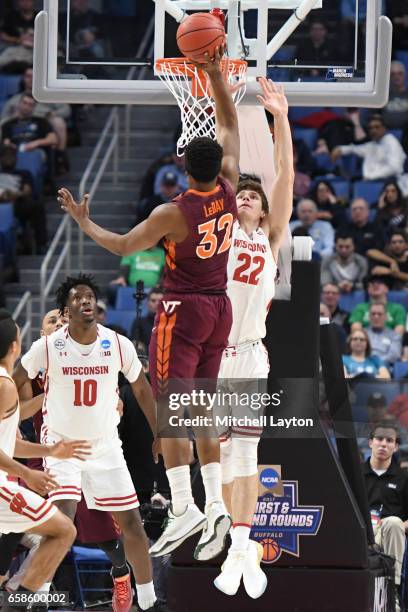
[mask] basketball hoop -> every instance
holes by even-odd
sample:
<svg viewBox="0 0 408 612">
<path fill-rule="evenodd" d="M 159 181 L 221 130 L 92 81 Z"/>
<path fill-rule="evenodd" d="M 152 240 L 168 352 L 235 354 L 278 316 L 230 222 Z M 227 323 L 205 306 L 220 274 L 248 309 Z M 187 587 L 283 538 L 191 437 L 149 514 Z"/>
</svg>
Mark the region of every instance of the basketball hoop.
<svg viewBox="0 0 408 612">
<path fill-rule="evenodd" d="M 166 58 L 158 59 L 155 63 L 155 70 L 160 79 L 164 82 L 175 98 L 181 112 L 182 132 L 177 144 L 177 154 L 180 155 L 189 142 L 195 138 L 206 136 L 216 140 L 215 113 L 215 108 L 210 86 L 208 75 L 185 58 Z M 221 68 L 226 82 L 230 85 L 235 106 L 239 104 L 245 94 L 247 61 L 226 58 L 221 61 Z"/>
</svg>

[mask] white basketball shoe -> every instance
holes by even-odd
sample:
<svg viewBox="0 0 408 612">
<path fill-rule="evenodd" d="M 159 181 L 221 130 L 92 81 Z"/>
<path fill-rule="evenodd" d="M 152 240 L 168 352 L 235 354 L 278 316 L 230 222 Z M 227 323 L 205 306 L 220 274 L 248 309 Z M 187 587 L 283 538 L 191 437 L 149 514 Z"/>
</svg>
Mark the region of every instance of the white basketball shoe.
<svg viewBox="0 0 408 612">
<path fill-rule="evenodd" d="M 262 596 L 266 589 L 267 585 L 267 577 L 260 567 L 260 563 L 263 555 L 263 549 L 262 545 L 252 540 L 249 540 L 243 572 L 243 581 L 246 592 L 251 598 L 256 599 Z"/>
<path fill-rule="evenodd" d="M 240 585 L 246 561 L 247 551 L 235 550 L 229 550 L 227 557 L 221 568 L 221 572 L 214 581 L 215 587 L 225 594 L 232 596 L 236 594 Z"/>
<path fill-rule="evenodd" d="M 175 549 L 190 536 L 199 531 L 206 525 L 207 521 L 206 517 L 195 504 L 188 504 L 184 513 L 179 516 L 175 516 L 169 507 L 165 529 L 161 536 L 151 547 L 149 552 L 152 557 L 158 557 L 169 553 Z"/>
<path fill-rule="evenodd" d="M 201 561 L 206 561 L 215 557 L 224 549 L 225 541 L 226 537 L 229 532 L 232 522 L 231 518 L 223 502 L 214 502 L 209 504 L 205 511 L 207 519 L 207 523 L 203 530 L 201 537 L 194 552 L 194 559 Z"/>
</svg>

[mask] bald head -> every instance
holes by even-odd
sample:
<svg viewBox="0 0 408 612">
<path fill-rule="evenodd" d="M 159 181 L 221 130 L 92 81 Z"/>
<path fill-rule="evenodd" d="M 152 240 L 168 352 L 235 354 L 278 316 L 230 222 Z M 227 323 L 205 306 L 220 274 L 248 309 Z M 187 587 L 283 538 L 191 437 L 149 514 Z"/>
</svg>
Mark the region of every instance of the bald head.
<svg viewBox="0 0 408 612">
<path fill-rule="evenodd" d="M 303 226 L 307 228 L 311 226 L 317 219 L 318 211 L 317 206 L 313 200 L 309 199 L 301 199 L 296 208 L 297 217 L 301 222 Z"/>
<path fill-rule="evenodd" d="M 397 91 L 404 91 L 406 88 L 406 70 L 405 66 L 402 62 L 398 61 L 394 61 L 391 63 L 390 80 L 391 84 L 391 88 Z"/>
<path fill-rule="evenodd" d="M 369 206 L 367 202 L 362 198 L 356 198 L 351 205 L 351 218 L 353 223 L 358 226 L 363 226 L 368 222 L 369 216 Z"/>
<path fill-rule="evenodd" d="M 62 317 L 58 309 L 53 309 L 48 312 L 44 317 L 42 323 L 41 332 L 41 336 L 47 336 L 51 334 L 68 322 L 68 320 L 66 317 Z"/>
</svg>

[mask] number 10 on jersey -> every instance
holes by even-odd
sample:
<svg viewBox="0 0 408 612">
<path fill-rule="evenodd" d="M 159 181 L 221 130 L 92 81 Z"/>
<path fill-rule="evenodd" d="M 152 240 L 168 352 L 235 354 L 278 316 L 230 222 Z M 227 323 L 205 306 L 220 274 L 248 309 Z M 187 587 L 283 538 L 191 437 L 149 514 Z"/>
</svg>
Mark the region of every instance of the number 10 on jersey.
<svg viewBox="0 0 408 612">
<path fill-rule="evenodd" d="M 95 405 L 97 397 L 97 381 L 93 379 L 84 380 L 78 379 L 74 379 L 74 388 L 75 392 L 74 401 L 74 406 L 78 407 L 83 406 L 89 407 Z"/>
</svg>

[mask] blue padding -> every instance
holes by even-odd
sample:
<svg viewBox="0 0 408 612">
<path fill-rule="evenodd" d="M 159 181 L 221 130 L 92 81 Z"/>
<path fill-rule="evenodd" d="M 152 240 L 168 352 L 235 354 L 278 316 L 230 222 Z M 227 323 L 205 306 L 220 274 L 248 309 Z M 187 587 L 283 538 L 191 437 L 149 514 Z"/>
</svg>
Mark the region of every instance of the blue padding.
<svg viewBox="0 0 408 612">
<path fill-rule="evenodd" d="M 103 550 L 96 548 L 90 548 L 78 546 L 73 546 L 71 551 L 74 558 L 77 563 L 102 563 L 111 564 L 110 560 Z"/>
<path fill-rule="evenodd" d="M 14 259 L 15 251 L 15 234 L 14 230 L 15 224 L 13 203 L 2 203 L 0 206 L 0 251 L 4 256 L 4 264 L 11 264 Z"/>
<path fill-rule="evenodd" d="M 121 326 L 126 332 L 129 336 L 131 331 L 132 325 L 136 317 L 135 307 L 131 310 L 114 310 L 108 309 L 107 314 L 106 323 Z"/>
<path fill-rule="evenodd" d="M 0 74 L 0 100 L 6 100 L 10 97 L 16 94 L 19 90 L 21 82 L 22 77 L 19 75 L 10 75 Z"/>
<path fill-rule="evenodd" d="M 34 196 L 38 199 L 42 193 L 43 179 L 46 171 L 46 165 L 44 159 L 44 152 L 41 150 L 35 150 L 31 151 L 18 151 L 16 169 L 29 171 L 32 176 L 34 183 Z"/>
<path fill-rule="evenodd" d="M 397 361 L 394 365 L 393 372 L 393 377 L 398 380 L 399 379 L 403 378 L 408 377 L 408 362 Z"/>
<path fill-rule="evenodd" d="M 394 291 L 389 291 L 388 296 L 388 302 L 391 302 L 400 304 L 404 306 L 404 307 L 408 309 L 408 292 L 406 291 L 396 291 L 392 290 Z"/>
</svg>

